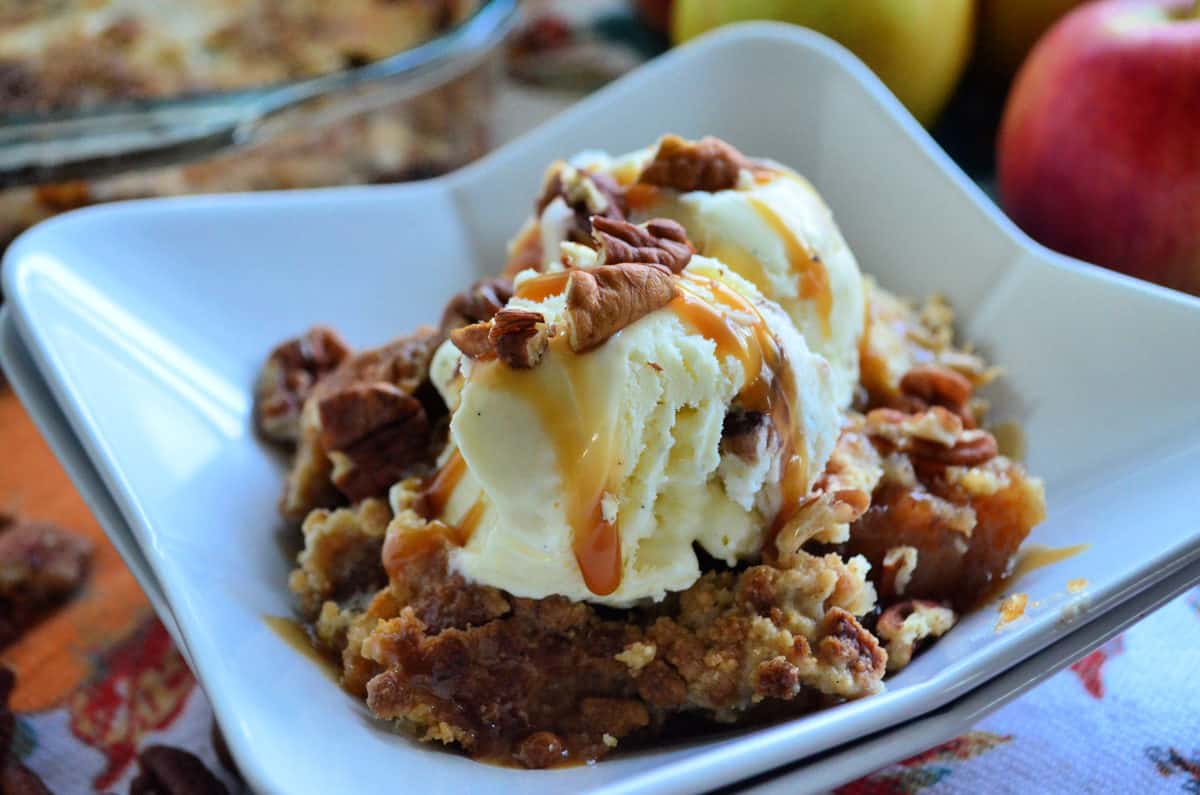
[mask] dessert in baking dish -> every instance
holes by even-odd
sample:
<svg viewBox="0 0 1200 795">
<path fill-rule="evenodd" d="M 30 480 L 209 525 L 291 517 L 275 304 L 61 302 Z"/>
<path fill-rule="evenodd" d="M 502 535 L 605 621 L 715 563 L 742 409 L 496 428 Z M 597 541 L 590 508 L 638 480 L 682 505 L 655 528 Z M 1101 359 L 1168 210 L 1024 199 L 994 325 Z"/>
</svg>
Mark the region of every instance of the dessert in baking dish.
<svg viewBox="0 0 1200 795">
<path fill-rule="evenodd" d="M 296 80 L 359 66 L 420 44 L 464 20 L 482 4 L 473 0 L 246 0 L 196 0 L 185 3 L 159 3 L 134 0 L 32 0 L 0 4 L 0 116 L 94 111 L 138 101 L 177 98 L 202 92 L 244 89 Z M 447 171 L 483 153 L 488 143 L 491 69 L 486 63 L 453 80 L 410 98 L 402 94 L 363 105 L 352 90 L 289 111 L 284 132 L 261 144 L 181 166 L 131 172 L 108 178 L 0 191 L 0 247 L 25 228 L 58 212 L 104 201 L 166 195 L 325 186 L 422 178 Z"/>
<path fill-rule="evenodd" d="M 652 738 L 679 717 L 726 723 L 801 712 L 874 693 L 925 644 L 946 632 L 1005 575 L 1019 546 L 1044 513 L 1042 484 L 998 450 L 975 390 L 996 376 L 980 357 L 954 344 L 950 307 L 936 298 L 917 309 L 865 278 L 825 204 L 807 181 L 781 164 L 748 158 L 721 140 L 665 137 L 651 147 L 619 158 L 591 152 L 551 165 L 533 215 L 512 241 L 506 275 L 475 284 L 449 302 L 439 329 L 424 328 L 377 349 L 353 353 L 329 329 L 317 328 L 273 351 L 257 385 L 257 419 L 264 436 L 297 447 L 280 508 L 302 526 L 305 544 L 290 582 L 317 644 L 341 661 L 343 684 L 382 718 L 476 756 L 538 767 L 598 759 L 620 745 Z"/>
</svg>

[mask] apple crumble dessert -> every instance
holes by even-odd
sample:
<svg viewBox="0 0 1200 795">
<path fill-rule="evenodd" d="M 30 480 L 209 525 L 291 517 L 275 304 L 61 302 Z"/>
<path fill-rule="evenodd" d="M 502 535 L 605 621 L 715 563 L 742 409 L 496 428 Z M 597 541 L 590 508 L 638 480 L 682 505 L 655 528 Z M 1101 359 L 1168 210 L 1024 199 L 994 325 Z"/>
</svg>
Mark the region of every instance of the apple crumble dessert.
<svg viewBox="0 0 1200 795">
<path fill-rule="evenodd" d="M 982 423 L 988 405 L 975 393 L 998 372 L 953 339 L 953 312 L 940 298 L 910 305 L 864 277 L 819 194 L 802 177 L 778 163 L 748 158 L 721 140 L 664 137 L 653 147 L 620 157 L 589 152 L 550 167 L 532 216 L 512 241 L 503 275 L 479 282 L 450 300 L 438 328 L 423 327 L 380 348 L 354 352 L 333 331 L 319 326 L 271 352 L 256 388 L 256 417 L 262 436 L 296 448 L 280 509 L 301 527 L 304 545 L 289 581 L 316 645 L 340 661 L 343 687 L 364 698 L 372 713 L 428 740 L 458 746 L 474 756 L 537 768 L 601 758 L 623 743 L 643 742 L 679 719 L 728 723 L 805 711 L 871 694 L 998 584 L 1044 509 L 1042 483 L 1002 454 Z"/>
</svg>

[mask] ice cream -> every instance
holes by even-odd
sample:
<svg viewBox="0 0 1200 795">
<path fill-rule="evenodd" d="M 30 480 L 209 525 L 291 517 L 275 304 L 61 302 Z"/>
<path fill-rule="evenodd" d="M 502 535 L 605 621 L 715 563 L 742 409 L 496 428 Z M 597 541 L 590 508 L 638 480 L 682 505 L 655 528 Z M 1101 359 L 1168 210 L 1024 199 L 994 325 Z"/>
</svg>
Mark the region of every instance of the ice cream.
<svg viewBox="0 0 1200 795">
<path fill-rule="evenodd" d="M 535 367 L 517 369 L 497 360 L 472 360 L 448 341 L 434 358 L 433 379 L 453 410 L 450 442 L 438 475 L 426 490 L 426 509 L 457 534 L 450 565 L 468 579 L 534 599 L 551 595 L 621 606 L 689 587 L 702 573 L 693 544 L 728 564 L 758 556 L 768 535 L 810 488 L 832 451 L 840 424 L 831 369 L 825 358 L 812 353 L 786 314 L 751 284 L 714 259 L 696 255 L 682 272 L 670 277 L 678 290 L 674 298 L 585 352 L 576 352 L 564 330 L 567 281 L 574 270 L 520 276 L 508 308 L 538 313 L 555 333 Z M 562 250 L 574 266 L 588 266 L 595 252 L 569 243 Z"/>
<path fill-rule="evenodd" d="M 810 349 L 826 358 L 833 368 L 835 400 L 842 409 L 849 404 L 858 376 L 858 343 L 864 327 L 865 309 L 863 282 L 857 262 L 833 220 L 831 211 L 808 181 L 790 169 L 776 163 L 741 159 L 728 188 L 717 190 L 682 190 L 639 180 L 649 164 L 666 148 L 681 148 L 690 143 L 668 135 L 658 145 L 614 158 L 602 152 L 586 152 L 551 167 L 547 180 L 565 185 L 560 196 L 540 206 L 536 225 L 544 268 L 559 268 L 560 241 L 572 239 L 572 207 L 586 206 L 589 213 L 604 213 L 613 199 L 604 189 L 604 177 L 623 188 L 629 219 L 638 223 L 652 217 L 668 217 L 682 223 L 698 252 L 721 261 L 781 306 L 804 337 Z M 598 175 L 602 180 L 580 179 L 580 175 Z"/>
</svg>

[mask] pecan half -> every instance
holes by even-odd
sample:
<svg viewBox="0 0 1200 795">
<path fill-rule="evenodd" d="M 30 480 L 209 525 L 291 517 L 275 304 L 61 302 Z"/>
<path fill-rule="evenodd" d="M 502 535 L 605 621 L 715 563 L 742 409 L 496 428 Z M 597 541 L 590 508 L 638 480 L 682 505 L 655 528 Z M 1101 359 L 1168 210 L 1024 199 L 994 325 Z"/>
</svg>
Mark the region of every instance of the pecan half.
<svg viewBox="0 0 1200 795">
<path fill-rule="evenodd" d="M 528 369 L 537 366 L 546 350 L 549 336 L 544 317 L 541 313 L 512 308 L 504 308 L 495 315 L 489 334 L 489 340 L 494 347 L 497 355 L 502 362 L 516 369 Z"/>
<path fill-rule="evenodd" d="M 687 265 L 695 251 L 687 236 L 685 229 L 675 221 L 660 218 L 652 219 L 640 226 L 625 221 L 598 217 L 592 217 L 593 236 L 599 244 L 604 254 L 604 261 L 608 264 L 632 262 L 662 266 L 670 273 L 679 274 Z"/>
<path fill-rule="evenodd" d="M 260 373 L 255 389 L 255 415 L 257 428 L 265 438 L 281 443 L 296 443 L 300 436 L 300 415 L 303 404 L 318 381 L 337 367 L 350 355 L 350 349 L 337 333 L 323 326 L 315 326 L 301 336 L 283 343 L 271 352 Z"/>
<path fill-rule="evenodd" d="M 572 271 L 567 281 L 565 315 L 569 344 L 574 352 L 583 352 L 598 346 L 614 334 L 644 316 L 664 306 L 676 297 L 678 289 L 672 276 L 660 268 L 644 264 L 625 263 L 614 265 L 605 265 L 592 269 Z"/>
<path fill-rule="evenodd" d="M 446 337 L 454 330 L 475 323 L 488 321 L 512 298 L 513 288 L 511 279 L 496 278 L 478 281 L 467 290 L 456 294 L 449 302 L 444 310 L 440 326 L 441 334 Z"/>
<path fill-rule="evenodd" d="M 352 385 L 322 398 L 318 404 L 321 427 L 321 444 L 329 453 L 333 466 L 331 480 L 340 492 L 353 501 L 379 494 L 428 460 L 431 435 L 429 419 L 423 406 L 415 397 L 390 384 L 378 383 Z"/>
<path fill-rule="evenodd" d="M 670 188 L 683 192 L 700 190 L 712 192 L 734 188 L 738 182 L 740 169 L 750 167 L 748 159 L 729 144 L 714 137 L 708 137 L 692 142 L 675 135 L 666 135 L 661 139 L 654 157 L 639 176 L 639 182 Z"/>
<path fill-rule="evenodd" d="M 942 467 L 949 466 L 972 467 L 981 465 L 989 461 L 999 453 L 998 444 L 993 434 L 983 430 L 969 430 L 963 432 L 950 447 L 920 439 L 913 439 L 908 451 L 916 466 L 929 465 Z"/>
<path fill-rule="evenodd" d="M 321 444 L 328 450 L 341 450 L 349 447 L 380 428 L 398 421 L 414 411 L 414 405 L 419 408 L 417 401 L 394 385 L 382 382 L 363 384 L 355 384 L 321 399 L 318 404 L 321 427 Z"/>
<path fill-rule="evenodd" d="M 969 403 L 973 390 L 973 384 L 966 376 L 943 364 L 928 363 L 915 366 L 903 375 L 899 383 L 901 400 L 911 411 L 918 411 L 935 405 L 944 407 L 958 415 L 966 427 L 975 427 L 975 417 Z"/>
<path fill-rule="evenodd" d="M 204 764 L 198 757 L 183 749 L 164 745 L 153 745 L 144 749 L 138 756 L 139 773 L 130 784 L 130 795 L 227 795 L 228 789 Z"/>
</svg>

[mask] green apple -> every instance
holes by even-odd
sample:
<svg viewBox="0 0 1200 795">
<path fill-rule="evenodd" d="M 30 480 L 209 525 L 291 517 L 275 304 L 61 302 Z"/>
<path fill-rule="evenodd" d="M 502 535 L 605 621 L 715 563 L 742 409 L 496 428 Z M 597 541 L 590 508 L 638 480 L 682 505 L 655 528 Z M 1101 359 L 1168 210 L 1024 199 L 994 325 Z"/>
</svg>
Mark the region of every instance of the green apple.
<svg viewBox="0 0 1200 795">
<path fill-rule="evenodd" d="M 880 77 L 921 123 L 931 124 L 948 100 L 968 60 L 972 45 L 975 9 L 974 0 L 674 0 L 671 31 L 674 42 L 681 43 L 721 24 L 752 19 L 772 19 L 809 27 L 835 39 L 859 56 Z"/>
</svg>

